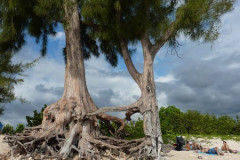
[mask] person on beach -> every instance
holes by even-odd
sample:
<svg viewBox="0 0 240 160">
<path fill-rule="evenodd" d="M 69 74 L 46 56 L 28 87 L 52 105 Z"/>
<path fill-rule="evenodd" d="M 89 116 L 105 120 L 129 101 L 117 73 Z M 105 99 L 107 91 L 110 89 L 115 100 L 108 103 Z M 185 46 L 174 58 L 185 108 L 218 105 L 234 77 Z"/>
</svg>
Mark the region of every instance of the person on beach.
<svg viewBox="0 0 240 160">
<path fill-rule="evenodd" d="M 189 152 L 189 150 L 201 150 L 201 146 L 196 142 L 193 142 L 187 141 L 186 146 L 186 148 Z"/>
<path fill-rule="evenodd" d="M 229 146 L 226 141 L 223 141 L 223 143 L 222 148 L 221 146 L 222 151 L 233 153 L 237 153 L 239 151 L 231 149 L 230 150 Z"/>
<path fill-rule="evenodd" d="M 192 142 L 187 141 L 186 144 L 186 150 L 188 151 L 192 149 Z"/>
<path fill-rule="evenodd" d="M 201 152 L 211 154 L 216 154 L 220 156 L 223 156 L 225 154 L 223 152 L 219 151 L 218 147 L 215 147 L 210 149 L 208 148 L 203 148 L 202 147 Z"/>
<path fill-rule="evenodd" d="M 196 142 L 193 142 L 193 150 L 201 150 L 201 146 Z"/>
</svg>

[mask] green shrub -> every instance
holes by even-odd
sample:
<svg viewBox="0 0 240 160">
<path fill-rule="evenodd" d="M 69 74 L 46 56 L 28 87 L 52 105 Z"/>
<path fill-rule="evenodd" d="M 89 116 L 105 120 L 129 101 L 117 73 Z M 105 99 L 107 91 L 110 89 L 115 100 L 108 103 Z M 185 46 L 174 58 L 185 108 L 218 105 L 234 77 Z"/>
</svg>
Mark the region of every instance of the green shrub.
<svg viewBox="0 0 240 160">
<path fill-rule="evenodd" d="M 24 124 L 18 124 L 16 128 L 15 133 L 19 133 L 23 131 L 25 127 Z"/>
<path fill-rule="evenodd" d="M 46 103 L 39 113 L 38 114 L 37 110 L 32 111 L 34 112 L 34 113 L 33 117 L 29 116 L 26 116 L 27 124 L 28 128 L 29 127 L 37 126 L 41 124 L 43 119 L 43 112 L 46 107 L 47 107 Z"/>
<path fill-rule="evenodd" d="M 8 124 L 4 126 L 2 132 L 4 134 L 12 134 L 10 135 L 14 134 L 15 134 L 15 133 L 13 128 L 14 127 L 9 124 Z"/>
<path fill-rule="evenodd" d="M 130 121 L 127 125 L 126 123 L 125 130 L 125 131 L 127 135 L 125 138 L 129 140 L 134 139 L 142 138 L 146 135 L 144 135 L 143 124 L 143 120 L 139 118 L 138 119 L 137 121 Z"/>
</svg>

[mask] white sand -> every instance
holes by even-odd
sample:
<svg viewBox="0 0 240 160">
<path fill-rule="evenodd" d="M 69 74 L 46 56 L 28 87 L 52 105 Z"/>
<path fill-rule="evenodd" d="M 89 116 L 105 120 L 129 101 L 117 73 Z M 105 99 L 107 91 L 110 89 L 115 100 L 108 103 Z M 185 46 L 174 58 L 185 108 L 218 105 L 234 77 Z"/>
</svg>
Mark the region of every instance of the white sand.
<svg viewBox="0 0 240 160">
<path fill-rule="evenodd" d="M 204 160 L 240 160 L 240 154 L 224 153 L 224 156 L 209 155 L 205 154 L 200 154 L 196 153 L 193 151 L 172 151 L 167 155 L 171 156 L 166 159 L 171 160 L 197 160 L 199 155 L 203 157 L 201 158 Z M 210 139 L 202 139 L 198 138 L 200 139 L 196 139 L 196 143 L 197 142 L 203 146 L 203 147 L 210 148 L 216 147 L 221 148 L 222 144 L 223 144 L 221 139 L 217 138 L 209 140 Z M 240 142 L 232 141 L 234 140 L 226 140 L 230 148 L 236 150 L 240 151 Z"/>
<path fill-rule="evenodd" d="M 3 154 L 7 154 L 10 150 L 10 146 L 9 148 L 8 144 L 3 142 L 4 135 L 0 135 L 0 154 L 5 155 Z"/>
</svg>

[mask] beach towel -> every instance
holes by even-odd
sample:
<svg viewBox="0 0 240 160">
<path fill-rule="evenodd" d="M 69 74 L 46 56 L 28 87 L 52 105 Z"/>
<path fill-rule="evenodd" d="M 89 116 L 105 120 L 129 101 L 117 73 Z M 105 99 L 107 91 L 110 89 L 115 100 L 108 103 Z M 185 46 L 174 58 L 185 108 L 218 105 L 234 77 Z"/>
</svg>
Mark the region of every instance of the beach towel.
<svg viewBox="0 0 240 160">
<path fill-rule="evenodd" d="M 195 151 L 195 153 L 202 154 L 210 155 L 215 156 L 217 156 L 217 154 L 209 153 L 201 152 L 200 150 L 196 150 L 198 151 Z"/>
</svg>

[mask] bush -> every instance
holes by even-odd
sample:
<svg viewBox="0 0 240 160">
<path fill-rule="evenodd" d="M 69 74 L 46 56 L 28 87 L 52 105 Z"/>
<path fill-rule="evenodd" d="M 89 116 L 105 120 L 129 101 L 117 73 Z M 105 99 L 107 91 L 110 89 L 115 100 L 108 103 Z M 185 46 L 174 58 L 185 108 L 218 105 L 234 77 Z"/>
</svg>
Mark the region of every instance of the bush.
<svg viewBox="0 0 240 160">
<path fill-rule="evenodd" d="M 15 133 L 13 128 L 14 127 L 9 124 L 8 124 L 4 126 L 2 132 L 4 134 L 15 134 Z"/>
<path fill-rule="evenodd" d="M 18 124 L 15 131 L 17 133 L 19 133 L 23 131 L 25 127 L 24 128 L 24 124 Z"/>
<path fill-rule="evenodd" d="M 27 124 L 28 128 L 29 127 L 37 126 L 41 124 L 43 119 L 43 112 L 46 107 L 47 107 L 46 103 L 39 113 L 38 114 L 37 110 L 32 111 L 34 112 L 34 113 L 33 117 L 29 116 L 26 116 Z"/>
</svg>

